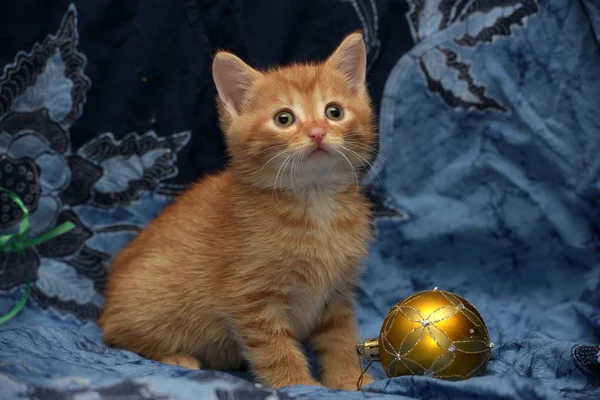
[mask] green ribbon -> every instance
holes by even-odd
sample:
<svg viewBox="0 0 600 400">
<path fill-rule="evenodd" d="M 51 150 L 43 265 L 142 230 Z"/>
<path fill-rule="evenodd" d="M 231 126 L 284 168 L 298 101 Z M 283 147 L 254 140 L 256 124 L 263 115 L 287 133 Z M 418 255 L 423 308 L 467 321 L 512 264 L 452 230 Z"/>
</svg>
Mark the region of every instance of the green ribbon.
<svg viewBox="0 0 600 400">
<path fill-rule="evenodd" d="M 0 192 L 6 193 L 12 201 L 16 203 L 21 210 L 23 215 L 19 224 L 19 228 L 16 233 L 0 236 L 0 250 L 6 253 L 14 252 L 18 253 L 23 261 L 25 260 L 25 249 L 37 245 L 61 235 L 75 228 L 75 226 L 71 221 L 67 221 L 47 232 L 33 239 L 27 239 L 27 235 L 30 227 L 29 211 L 18 195 L 11 191 L 0 187 Z M 26 288 L 19 302 L 15 305 L 11 311 L 0 318 L 0 325 L 5 323 L 17 315 L 23 308 L 27 302 L 30 295 L 31 287 L 27 265 L 24 263 L 26 283 Z"/>
</svg>

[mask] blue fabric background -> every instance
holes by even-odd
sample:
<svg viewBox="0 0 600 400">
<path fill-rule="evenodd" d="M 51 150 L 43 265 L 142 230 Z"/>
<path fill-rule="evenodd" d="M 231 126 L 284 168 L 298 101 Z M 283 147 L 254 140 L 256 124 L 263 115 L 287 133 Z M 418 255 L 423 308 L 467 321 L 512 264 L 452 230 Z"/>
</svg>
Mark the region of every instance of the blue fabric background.
<svg viewBox="0 0 600 400">
<path fill-rule="evenodd" d="M 571 353 L 575 345 L 600 343 L 600 8 L 595 0 L 411 0 L 241 1 L 55 1 L 26 0 L 0 4 L 0 157 L 0 185 L 20 193 L 32 214 L 32 237 L 68 219 L 77 229 L 52 241 L 27 250 L 25 263 L 13 254 L 0 254 L 0 313 L 8 312 L 24 291 L 27 269 L 33 281 L 32 297 L 24 311 L 0 329 L 0 399 L 289 399 L 388 399 L 600 399 L 599 381 L 579 371 Z M 193 180 L 222 167 L 226 162 L 213 104 L 215 92 L 209 75 L 211 55 L 218 48 L 229 48 L 256 66 L 325 57 L 350 30 L 363 29 L 369 52 L 369 84 L 379 116 L 379 154 L 364 183 L 370 189 L 376 215 L 376 233 L 358 290 L 359 322 L 363 338 L 377 336 L 388 309 L 407 295 L 437 286 L 473 301 L 485 320 L 495 343 L 487 375 L 461 382 L 447 382 L 425 377 L 385 378 L 380 366 L 372 367 L 378 380 L 363 393 L 339 392 L 323 388 L 291 387 L 276 392 L 251 383 L 246 373 L 195 372 L 146 360 L 129 352 L 106 348 L 94 321 L 102 305 L 102 293 L 109 259 Z M 14 231 L 20 216 L 11 201 L 0 196 L 0 235 Z"/>
</svg>

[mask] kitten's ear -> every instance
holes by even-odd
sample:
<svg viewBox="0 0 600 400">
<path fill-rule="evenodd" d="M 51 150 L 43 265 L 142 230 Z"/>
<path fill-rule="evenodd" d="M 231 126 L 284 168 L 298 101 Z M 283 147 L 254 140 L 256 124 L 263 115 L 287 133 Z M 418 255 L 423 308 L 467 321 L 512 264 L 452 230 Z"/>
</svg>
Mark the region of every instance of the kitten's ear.
<svg viewBox="0 0 600 400">
<path fill-rule="evenodd" d="M 357 32 L 349 35 L 344 40 L 328 59 L 326 63 L 341 72 L 346 76 L 353 87 L 359 93 L 365 91 L 366 67 L 367 57 L 365 44 L 361 33 Z"/>
<path fill-rule="evenodd" d="M 249 66 L 236 56 L 227 52 L 218 52 L 213 60 L 212 69 L 213 78 L 220 98 L 228 112 L 238 115 L 246 98 L 248 90 L 252 87 L 254 81 L 262 74 Z"/>
</svg>

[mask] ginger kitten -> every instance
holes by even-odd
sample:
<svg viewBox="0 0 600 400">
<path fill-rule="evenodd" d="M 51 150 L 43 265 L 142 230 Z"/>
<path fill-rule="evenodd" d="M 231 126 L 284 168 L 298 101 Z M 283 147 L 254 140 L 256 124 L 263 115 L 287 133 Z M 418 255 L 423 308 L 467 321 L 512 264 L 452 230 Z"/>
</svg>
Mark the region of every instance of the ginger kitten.
<svg viewBox="0 0 600 400">
<path fill-rule="evenodd" d="M 205 368 L 224 370 L 239 368 L 246 359 L 258 381 L 274 388 L 297 384 L 318 385 L 311 375 L 300 342 L 309 341 L 319 355 L 324 386 L 355 391 L 360 371 L 355 350 L 358 339 L 353 302 L 353 290 L 371 233 L 369 204 L 358 189 L 359 171 L 370 157 L 373 138 L 372 113 L 365 84 L 366 52 L 361 33 L 349 35 L 326 62 L 319 64 L 302 64 L 261 72 L 254 70 L 233 54 L 219 51 L 213 62 L 213 76 L 218 91 L 221 122 L 231 157 L 230 166 L 222 173 L 202 179 L 170 206 L 116 257 L 110 269 L 104 309 L 99 321 L 107 344 L 132 351 L 155 360 L 192 369 Z"/>
</svg>

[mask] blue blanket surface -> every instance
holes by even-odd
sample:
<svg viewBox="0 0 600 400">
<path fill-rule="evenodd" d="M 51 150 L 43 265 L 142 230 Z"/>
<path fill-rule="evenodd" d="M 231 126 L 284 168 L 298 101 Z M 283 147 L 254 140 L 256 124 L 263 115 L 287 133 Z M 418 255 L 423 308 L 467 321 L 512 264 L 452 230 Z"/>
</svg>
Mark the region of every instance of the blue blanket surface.
<svg viewBox="0 0 600 400">
<path fill-rule="evenodd" d="M 0 399 L 220 399 L 524 399 L 600 399 L 600 321 L 600 7 L 595 0 L 335 0 L 274 2 L 175 0 L 170 2 L 89 0 L 48 2 L 31 0 L 0 4 L 0 130 L 0 185 L 19 194 L 31 213 L 31 238 L 69 220 L 76 228 L 55 239 L 27 248 L 23 258 L 13 253 L 0 253 L 0 315 L 9 311 L 21 297 L 31 279 L 31 297 L 24 310 L 0 328 Z M 346 33 L 361 27 L 369 53 L 369 83 L 379 118 L 379 153 L 365 181 L 374 204 L 376 233 L 357 292 L 361 337 L 376 337 L 389 308 L 409 294 L 435 287 L 457 293 L 473 303 L 485 320 L 495 345 L 486 375 L 455 383 L 422 376 L 386 379 L 380 365 L 371 367 L 378 380 L 361 393 L 300 386 L 274 391 L 254 383 L 246 372 L 191 371 L 164 365 L 104 345 L 96 321 L 101 305 L 108 261 L 193 180 L 223 166 L 223 142 L 217 128 L 209 70 L 211 53 L 217 48 L 228 47 L 257 66 L 325 56 Z M 15 233 L 22 213 L 8 197 L 0 193 L 0 234 Z"/>
</svg>

